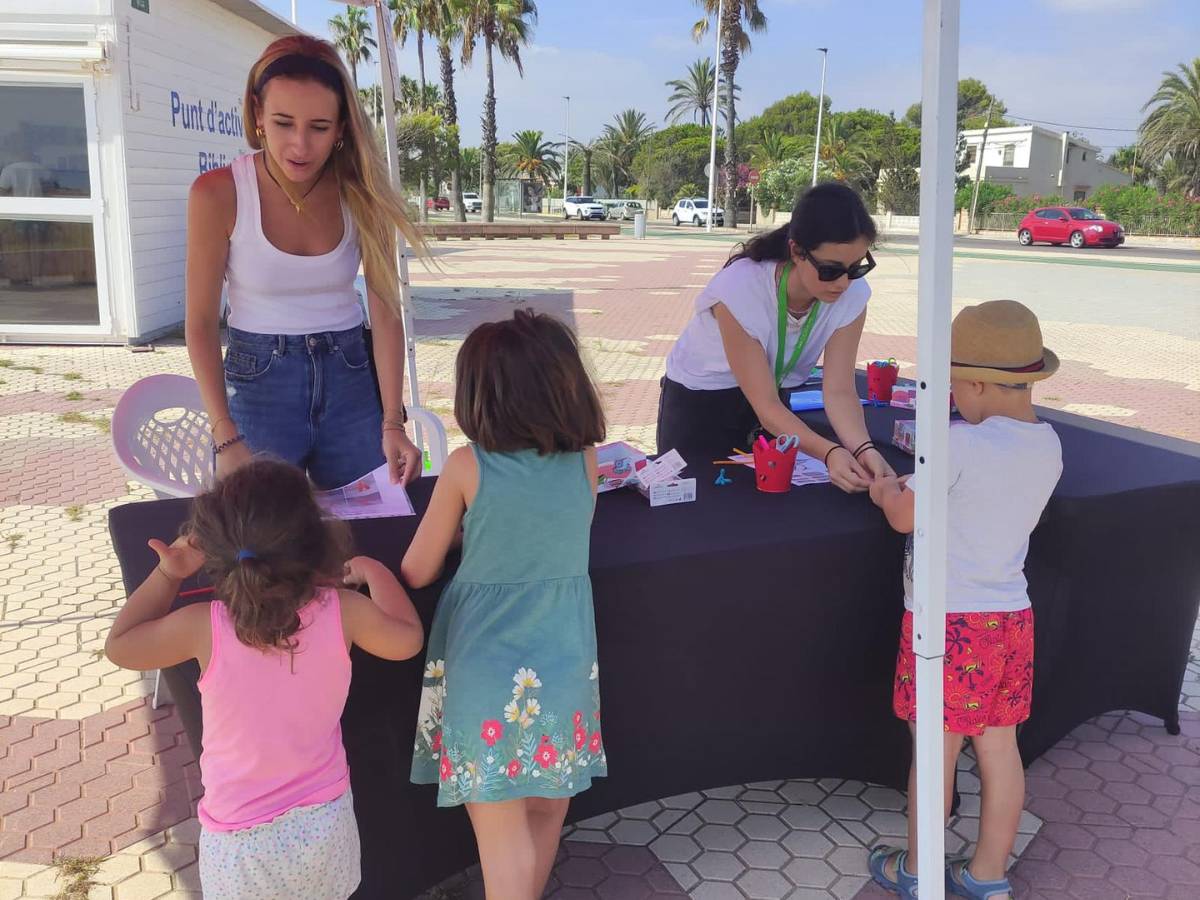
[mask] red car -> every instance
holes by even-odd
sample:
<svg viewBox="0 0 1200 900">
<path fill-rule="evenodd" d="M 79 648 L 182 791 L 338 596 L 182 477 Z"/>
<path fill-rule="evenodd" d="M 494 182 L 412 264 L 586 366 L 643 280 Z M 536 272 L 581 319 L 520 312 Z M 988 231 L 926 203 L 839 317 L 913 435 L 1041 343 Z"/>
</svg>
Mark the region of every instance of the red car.
<svg viewBox="0 0 1200 900">
<path fill-rule="evenodd" d="M 1020 223 L 1017 234 L 1020 244 L 1027 246 L 1037 242 L 1043 242 L 1059 245 L 1066 243 L 1077 249 L 1087 246 L 1115 247 L 1124 243 L 1125 235 L 1121 225 L 1107 220 L 1089 209 L 1077 207 L 1044 207 L 1029 212 Z"/>
<path fill-rule="evenodd" d="M 450 201 L 446 197 L 426 198 L 426 208 L 436 210 L 450 210 Z"/>
</svg>

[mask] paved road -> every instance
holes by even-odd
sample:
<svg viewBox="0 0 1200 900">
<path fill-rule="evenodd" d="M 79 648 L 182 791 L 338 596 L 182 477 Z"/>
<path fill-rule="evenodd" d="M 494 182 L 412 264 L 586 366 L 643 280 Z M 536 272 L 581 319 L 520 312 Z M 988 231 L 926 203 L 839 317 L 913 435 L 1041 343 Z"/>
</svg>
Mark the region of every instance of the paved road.
<svg viewBox="0 0 1200 900">
<path fill-rule="evenodd" d="M 1140 257 L 1149 257 L 1200 262 L 1200 252 L 1194 249 L 1139 246 L 1137 237 L 1127 238 L 1127 243 L 1118 249 L 1093 248 L 1078 250 L 1065 246 L 1056 246 L 1040 244 L 1029 247 L 1021 247 L 1015 239 L 999 239 L 955 236 L 955 248 L 961 250 L 979 249 L 984 250 L 1018 250 L 1025 253 L 1064 254 L 1086 257 L 1095 256 L 1119 259 L 1122 254 L 1135 253 Z M 887 236 L 887 243 L 916 246 L 918 241 L 917 235 L 904 235 L 892 234 Z"/>
</svg>

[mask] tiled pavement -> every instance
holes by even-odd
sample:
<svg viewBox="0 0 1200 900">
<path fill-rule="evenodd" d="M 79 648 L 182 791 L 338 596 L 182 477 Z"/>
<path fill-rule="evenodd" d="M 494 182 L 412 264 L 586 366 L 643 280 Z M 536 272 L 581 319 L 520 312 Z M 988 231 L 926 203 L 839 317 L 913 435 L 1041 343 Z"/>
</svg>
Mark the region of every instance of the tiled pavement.
<svg viewBox="0 0 1200 900">
<path fill-rule="evenodd" d="M 188 371 L 186 353 L 177 341 L 165 341 L 148 354 L 120 348 L 0 347 L 0 866 L 0 897 L 51 897 L 62 887 L 50 856 L 101 857 L 89 898 L 196 897 L 195 767 L 170 709 L 148 710 L 149 679 L 114 669 L 97 653 L 123 591 L 105 531 L 106 509 L 150 494 L 127 480 L 110 453 L 107 422 L 120 391 L 145 374 Z M 572 828 L 552 885 L 558 897 L 867 897 L 864 847 L 902 833 L 900 793 L 856 783 L 795 781 L 723 788 L 645 805 Z M 565 317 L 576 327 L 605 398 L 614 436 L 650 447 L 663 358 L 688 317 L 689 301 L 722 262 L 728 243 L 688 236 L 639 242 L 453 245 L 442 248 L 443 273 L 430 275 L 416 267 L 419 372 L 426 405 L 449 417 L 454 353 L 469 326 L 525 302 Z M 1132 896 L 1200 897 L 1200 719 L 1184 716 L 1184 735 L 1171 739 L 1158 724 L 1136 715 L 1109 715 L 1084 726 L 1031 768 L 1021 859 L 1013 871 L 1023 896 L 1096 898 Z M 1047 404 L 1200 441 L 1200 330 L 1150 321 L 1115 324 L 1105 311 L 1133 293 L 1194 297 L 1194 266 L 1172 271 L 1105 270 L 1110 291 L 1066 312 L 1061 303 L 1039 306 L 1048 340 L 1064 360 L 1062 372 L 1038 397 Z M 915 256 L 882 251 L 861 355 L 915 360 Z M 993 260 L 956 260 L 959 302 L 1070 291 L 1079 268 L 1023 264 L 996 253 Z M 951 850 L 971 839 L 978 803 L 969 771 L 962 815 L 947 838 Z M 1200 671 L 1193 665 L 1184 689 L 1184 707 L 1200 711 Z M 469 878 L 454 893 L 477 893 Z"/>
</svg>

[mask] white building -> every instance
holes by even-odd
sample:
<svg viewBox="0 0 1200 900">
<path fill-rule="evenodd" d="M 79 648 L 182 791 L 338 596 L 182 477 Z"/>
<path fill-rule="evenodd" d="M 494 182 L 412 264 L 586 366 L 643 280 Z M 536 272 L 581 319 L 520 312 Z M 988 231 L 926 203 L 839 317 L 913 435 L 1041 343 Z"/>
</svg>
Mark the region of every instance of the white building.
<svg viewBox="0 0 1200 900">
<path fill-rule="evenodd" d="M 187 191 L 196 175 L 247 151 L 240 112 L 248 69 L 269 42 L 296 29 L 252 0 L 0 0 L 0 341 L 145 342 L 183 322 Z"/>
<path fill-rule="evenodd" d="M 1064 132 L 1056 132 L 1034 125 L 988 129 L 986 145 L 983 149 L 981 181 L 1010 185 L 1017 196 L 1059 195 L 1069 202 L 1082 202 L 1098 187 L 1105 184 L 1128 184 L 1133 182 L 1129 175 L 1099 160 L 1100 148 L 1080 138 Z M 969 164 L 964 174 L 975 179 L 983 129 L 963 131 Z"/>
</svg>

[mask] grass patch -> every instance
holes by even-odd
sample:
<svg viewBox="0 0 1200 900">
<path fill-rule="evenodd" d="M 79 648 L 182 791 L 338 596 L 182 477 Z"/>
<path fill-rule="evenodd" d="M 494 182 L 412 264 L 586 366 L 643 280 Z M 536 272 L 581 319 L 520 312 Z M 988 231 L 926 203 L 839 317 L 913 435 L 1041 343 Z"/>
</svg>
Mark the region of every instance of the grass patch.
<svg viewBox="0 0 1200 900">
<path fill-rule="evenodd" d="M 79 505 L 70 505 L 65 510 L 65 514 L 68 519 L 73 522 L 77 522 L 81 520 L 83 513 L 83 507 Z"/>
<path fill-rule="evenodd" d="M 87 900 L 91 888 L 95 885 L 94 878 L 105 858 L 97 856 L 67 856 L 56 859 L 53 864 L 58 871 L 58 878 L 64 884 L 54 896 L 54 900 Z"/>
<path fill-rule="evenodd" d="M 85 399 L 84 395 L 80 392 L 76 391 L 72 391 L 65 395 L 65 399 L 69 401 L 81 401 Z"/>
<path fill-rule="evenodd" d="M 38 366 L 26 366 L 17 364 L 14 360 L 3 358 L 0 361 L 0 368 L 8 369 L 14 371 L 24 371 L 31 372 L 35 374 L 42 374 L 44 370 Z"/>
<path fill-rule="evenodd" d="M 82 374 L 75 372 L 68 372 L 61 375 L 64 380 L 73 381 L 81 381 L 85 379 Z"/>
<path fill-rule="evenodd" d="M 60 422 L 70 424 L 77 424 L 90 425 L 95 427 L 102 432 L 106 434 L 111 433 L 111 422 L 109 419 L 100 417 L 90 417 L 82 413 L 74 412 L 69 412 L 61 414 L 58 418 Z"/>
<path fill-rule="evenodd" d="M 1044 396 L 1042 399 L 1049 402 L 1061 402 L 1061 398 L 1056 396 Z"/>
<path fill-rule="evenodd" d="M 23 533 L 15 532 L 11 532 L 3 536 L 3 539 L 8 545 L 10 552 L 15 552 L 21 542 L 25 537 Z"/>
</svg>

